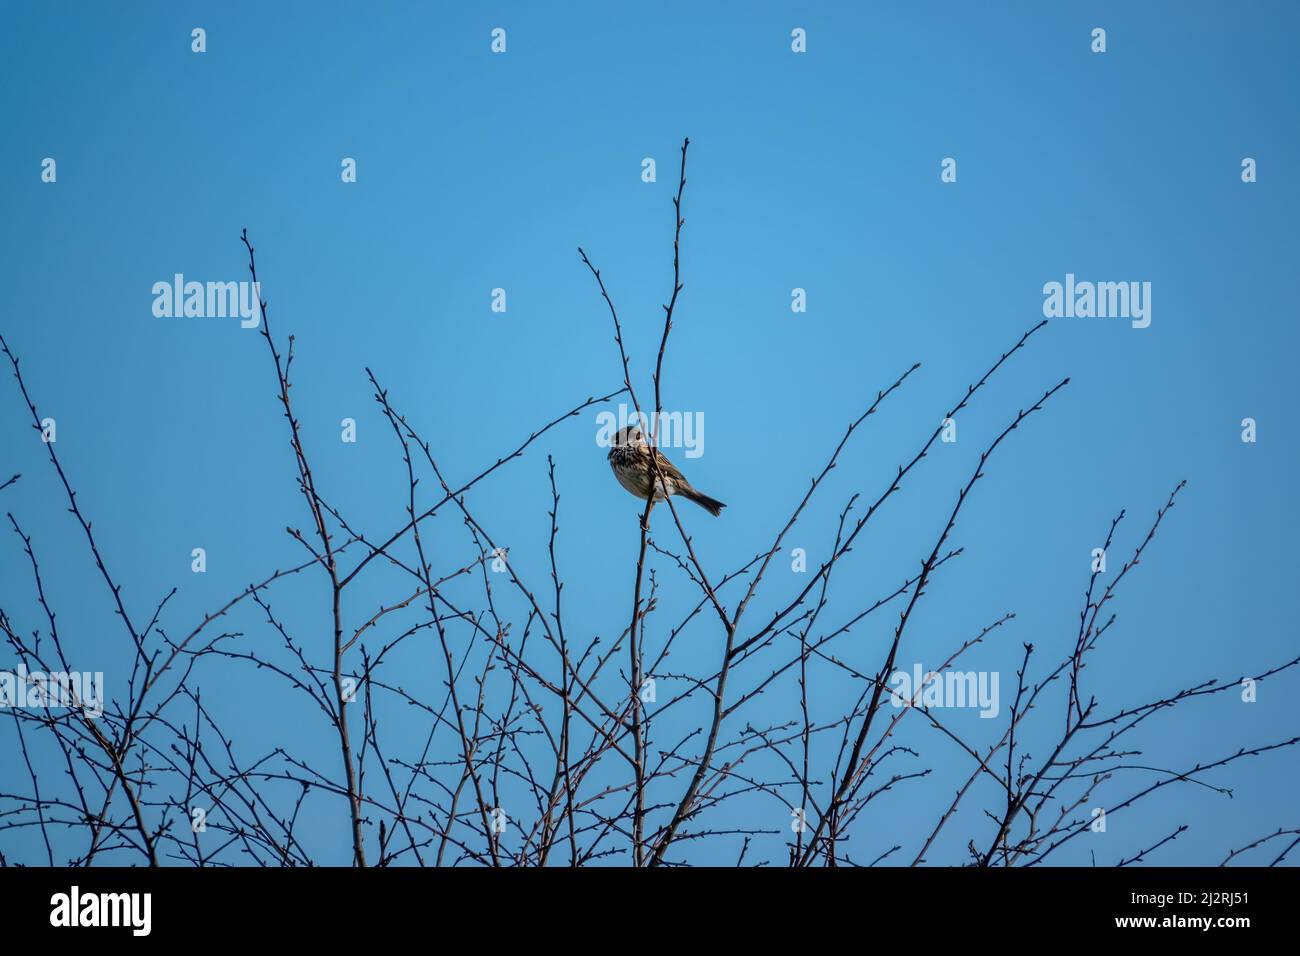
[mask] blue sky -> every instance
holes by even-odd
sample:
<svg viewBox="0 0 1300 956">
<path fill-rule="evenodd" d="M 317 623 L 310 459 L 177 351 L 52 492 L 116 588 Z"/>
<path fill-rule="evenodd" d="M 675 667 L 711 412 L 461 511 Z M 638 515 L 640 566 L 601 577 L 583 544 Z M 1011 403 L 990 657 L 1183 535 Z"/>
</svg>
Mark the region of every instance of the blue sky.
<svg viewBox="0 0 1300 956">
<path fill-rule="evenodd" d="M 1178 480 L 1189 485 L 1114 606 L 1120 618 L 1087 675 L 1112 710 L 1213 677 L 1233 679 L 1294 657 L 1295 441 L 1285 432 L 1293 403 L 1297 127 L 1294 5 L 1257 3 L 1246 16 L 1214 4 L 563 4 L 135 4 L 129 17 L 104 5 L 3 3 L 0 172 L 6 337 L 43 412 L 58 420 L 58 451 L 137 616 L 178 586 L 168 623 L 177 632 L 250 582 L 303 557 L 284 525 L 307 526 L 264 341 L 231 319 L 155 319 L 150 288 L 177 273 L 205 282 L 246 278 L 240 229 L 249 229 L 277 336 L 296 335 L 294 400 L 324 493 L 368 533 L 385 536 L 402 523 L 402 464 L 363 373 L 371 367 L 453 477 L 465 480 L 554 416 L 622 384 L 607 311 L 576 251 L 586 248 L 617 301 L 644 401 L 671 281 L 672 194 L 681 137 L 690 136 L 682 294 L 666 357 L 665 407 L 704 415 L 705 454 L 681 465 L 700 488 L 729 504 L 721 519 L 679 508 L 707 567 L 731 570 L 765 548 L 852 418 L 914 361 L 923 366 L 857 437 L 787 545 L 823 557 L 849 494 L 875 497 L 963 391 L 1041 315 L 1046 281 L 1150 281 L 1153 322 L 1063 317 L 1042 330 L 959 419 L 957 443 L 938 446 L 862 536 L 835 582 L 837 620 L 915 573 L 982 450 L 1013 416 L 1067 374 L 1072 383 L 999 448 L 954 534 L 965 555 L 942 570 L 920 604 L 900 660 L 931 665 L 1007 610 L 1018 616 L 971 659 L 1010 683 L 1025 641 L 1054 661 L 1071 645 L 1090 561 L 1114 514 L 1128 509 L 1111 562 L 1131 551 Z M 585 639 L 626 627 L 636 549 L 636 504 L 610 478 L 592 409 L 559 427 L 477 490 L 475 512 L 540 591 L 548 588 L 546 454 L 556 461 L 568 631 Z M 123 681 L 127 647 L 9 376 L 0 397 L 0 479 L 23 472 L 0 502 L 36 540 L 51 594 L 83 667 Z M 1192 830 L 1160 851 L 1156 863 L 1206 863 L 1294 818 L 1300 754 L 1286 750 L 1206 777 L 1234 794 L 1170 786 L 1058 861 L 1114 863 L 1186 821 Z M 1144 762 L 1176 768 L 1297 733 L 1294 676 L 1263 683 L 1254 705 L 1230 693 L 1152 719 L 1141 741 Z M 919 722 L 907 738 L 935 774 L 883 798 L 852 846 L 866 861 L 901 841 L 910 855 L 969 768 L 969 759 Z M 275 746 L 274 727 L 318 761 L 337 760 L 326 728 L 262 677 L 218 666 L 203 691 L 252 755 Z M 0 607 L 34 628 L 25 561 L 15 538 L 0 548 Z M 322 800 L 307 822 L 323 862 L 348 862 L 343 805 Z M 965 839 L 987 840 L 988 824 L 974 801 L 953 822 L 935 862 L 964 862 Z M 701 675 L 718 660 L 717 634 L 703 627 L 673 654 L 671 671 Z M 319 584 L 292 584 L 278 603 L 307 635 L 321 630 Z M 694 594 L 662 559 L 663 620 L 648 624 L 651 644 Z M 846 659 L 876 661 L 895 618 L 883 613 L 843 648 Z M 759 699 L 742 722 L 788 720 L 798 700 L 787 685 Z M 803 585 L 783 560 L 776 563 L 756 619 Z M 357 622 L 407 585 L 379 576 L 357 595 Z M 468 552 L 460 523 L 444 515 L 432 533 L 450 562 Z M 741 815 L 756 826 L 784 827 L 784 810 L 757 801 Z M 739 842 L 721 840 L 692 860 L 733 861 Z M 7 833 L 6 854 L 36 853 L 35 834 Z M 402 744 L 423 739 L 397 708 L 392 732 Z M 848 688 L 829 678 L 820 705 L 848 705 Z M 268 641 L 266 622 L 246 616 L 247 641 Z M 208 551 L 208 573 L 190 574 L 193 547 Z M 358 420 L 358 443 L 339 441 L 342 418 Z M 507 30 L 507 53 L 489 52 L 492 28 Z M 807 54 L 790 51 L 792 28 L 807 29 Z M 207 29 L 207 53 L 190 52 L 193 27 Z M 342 158 L 357 160 L 357 183 L 340 182 Z M 1241 182 L 1242 158 L 1257 159 L 1258 182 Z M 1242 418 L 1258 421 L 1258 442 L 1241 442 Z M 957 182 L 939 181 L 944 157 L 957 159 Z M 41 182 L 42 158 L 57 160 L 57 183 Z M 642 158 L 657 160 L 658 182 L 641 181 Z M 507 312 L 490 311 L 492 289 L 507 290 Z M 1107 52 L 1089 50 L 1096 26 L 1107 29 Z M 790 311 L 794 287 L 807 290 L 807 312 Z M 779 835 L 762 853 L 781 861 Z"/>
</svg>

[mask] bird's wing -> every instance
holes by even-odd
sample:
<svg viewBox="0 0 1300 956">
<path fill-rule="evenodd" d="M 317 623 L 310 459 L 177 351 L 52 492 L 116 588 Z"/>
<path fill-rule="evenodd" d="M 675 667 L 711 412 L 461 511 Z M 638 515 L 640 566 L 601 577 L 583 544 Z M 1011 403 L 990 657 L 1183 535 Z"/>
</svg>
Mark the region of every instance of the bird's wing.
<svg viewBox="0 0 1300 956">
<path fill-rule="evenodd" d="M 660 476 L 665 478 L 684 482 L 685 478 L 679 470 L 659 451 L 655 448 L 654 455 Z"/>
</svg>

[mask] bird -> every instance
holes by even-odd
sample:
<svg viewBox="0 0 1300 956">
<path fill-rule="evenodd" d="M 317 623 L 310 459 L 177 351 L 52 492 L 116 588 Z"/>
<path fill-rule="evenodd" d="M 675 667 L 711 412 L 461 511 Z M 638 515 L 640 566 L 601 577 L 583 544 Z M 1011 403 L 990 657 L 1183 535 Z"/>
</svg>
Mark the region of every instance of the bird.
<svg viewBox="0 0 1300 956">
<path fill-rule="evenodd" d="M 725 504 L 696 490 L 680 471 L 657 449 L 651 449 L 639 427 L 631 425 L 619 430 L 614 436 L 608 456 L 609 463 L 620 485 L 638 498 L 647 499 L 654 483 L 654 502 L 663 501 L 666 495 L 679 495 L 696 504 L 715 516 L 720 514 Z M 652 453 L 657 466 L 657 478 L 652 478 L 650 461 Z"/>
</svg>

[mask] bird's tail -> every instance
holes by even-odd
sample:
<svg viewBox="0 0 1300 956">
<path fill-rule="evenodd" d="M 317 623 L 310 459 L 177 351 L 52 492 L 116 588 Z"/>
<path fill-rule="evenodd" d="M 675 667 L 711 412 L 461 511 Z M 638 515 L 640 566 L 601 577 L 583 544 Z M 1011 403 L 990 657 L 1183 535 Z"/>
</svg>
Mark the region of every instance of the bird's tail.
<svg viewBox="0 0 1300 956">
<path fill-rule="evenodd" d="M 703 508 L 713 515 L 717 517 L 725 506 L 722 502 L 703 494 L 688 486 L 680 490 L 681 494 L 689 500 Z"/>
</svg>

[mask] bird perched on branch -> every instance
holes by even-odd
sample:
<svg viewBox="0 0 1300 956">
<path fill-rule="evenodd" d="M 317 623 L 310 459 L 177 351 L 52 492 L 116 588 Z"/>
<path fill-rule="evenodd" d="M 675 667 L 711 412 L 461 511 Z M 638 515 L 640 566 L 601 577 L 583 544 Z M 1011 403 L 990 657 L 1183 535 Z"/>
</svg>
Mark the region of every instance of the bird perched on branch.
<svg viewBox="0 0 1300 956">
<path fill-rule="evenodd" d="M 654 502 L 664 500 L 666 495 L 681 495 L 717 517 L 726 505 L 696 490 L 677 468 L 657 449 L 650 448 L 639 426 L 625 426 L 615 435 L 607 458 L 618 481 L 627 491 L 644 500 L 648 498 L 654 484 Z M 651 469 L 652 454 L 657 468 L 657 476 L 652 478 Z"/>
</svg>

